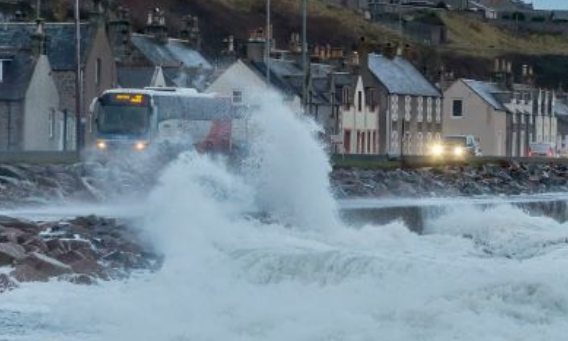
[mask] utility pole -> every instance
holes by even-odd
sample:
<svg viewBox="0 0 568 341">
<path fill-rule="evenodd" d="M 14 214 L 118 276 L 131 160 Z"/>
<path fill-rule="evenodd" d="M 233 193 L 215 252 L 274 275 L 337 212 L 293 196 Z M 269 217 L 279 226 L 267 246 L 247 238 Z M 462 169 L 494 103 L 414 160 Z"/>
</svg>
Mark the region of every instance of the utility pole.
<svg viewBox="0 0 568 341">
<path fill-rule="evenodd" d="M 303 77 L 303 100 L 302 100 L 304 108 L 304 112 L 306 112 L 308 102 L 307 98 L 308 88 L 307 90 L 308 84 L 308 76 L 309 68 L 307 56 L 307 50 L 308 46 L 307 39 L 307 0 L 302 0 L 302 55 Z"/>
<path fill-rule="evenodd" d="M 76 128 L 75 126 L 76 134 L 76 152 L 79 153 L 82 145 L 81 122 L 82 100 L 82 79 L 81 70 L 82 72 L 81 63 L 81 42 L 80 21 L 79 0 L 75 0 L 75 26 L 76 30 L 75 39 L 76 69 L 75 82 L 76 92 L 75 97 L 76 117 L 75 115 L 76 123 Z"/>
<path fill-rule="evenodd" d="M 266 7 L 266 23 L 265 46 L 265 56 L 266 74 L 266 78 L 267 86 L 271 85 L 270 84 L 270 66 L 271 38 L 272 34 L 271 29 L 271 0 L 267 0 Z"/>
<path fill-rule="evenodd" d="M 37 11 L 36 18 L 37 19 L 39 20 L 41 17 L 41 0 L 37 0 L 36 11 Z"/>
</svg>

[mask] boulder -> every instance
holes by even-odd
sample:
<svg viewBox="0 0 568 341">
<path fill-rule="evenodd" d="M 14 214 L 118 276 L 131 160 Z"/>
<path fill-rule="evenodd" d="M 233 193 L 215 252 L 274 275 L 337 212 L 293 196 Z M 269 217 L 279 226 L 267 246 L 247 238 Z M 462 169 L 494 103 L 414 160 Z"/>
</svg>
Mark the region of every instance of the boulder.
<svg viewBox="0 0 568 341">
<path fill-rule="evenodd" d="M 76 274 L 81 274 L 93 276 L 97 278 L 108 279 L 108 275 L 104 267 L 95 260 L 85 258 L 81 260 L 74 262 L 71 266 L 73 270 Z"/>
<path fill-rule="evenodd" d="M 11 265 L 15 261 L 21 259 L 25 256 L 25 249 L 21 246 L 12 242 L 6 243 L 0 243 L 0 266 Z"/>
<path fill-rule="evenodd" d="M 73 269 L 69 266 L 53 258 L 35 252 L 16 262 L 15 270 L 10 274 L 20 282 L 39 281 L 46 281 L 51 278 L 66 274 L 72 273 Z"/>
<path fill-rule="evenodd" d="M 17 285 L 8 275 L 4 274 L 0 274 L 0 294 L 2 294 L 2 293 L 13 289 L 17 287 Z"/>
<path fill-rule="evenodd" d="M 26 231 L 32 232 L 36 232 L 39 230 L 39 226 L 35 223 L 27 220 L 20 219 L 16 219 L 11 217 L 0 215 L 0 225 L 7 227 L 10 227 Z"/>
<path fill-rule="evenodd" d="M 31 235 L 19 229 L 14 228 L 10 227 L 3 227 L 5 228 L 0 228 L 0 243 L 3 243 L 10 242 L 19 244 L 28 239 L 32 236 Z"/>
</svg>

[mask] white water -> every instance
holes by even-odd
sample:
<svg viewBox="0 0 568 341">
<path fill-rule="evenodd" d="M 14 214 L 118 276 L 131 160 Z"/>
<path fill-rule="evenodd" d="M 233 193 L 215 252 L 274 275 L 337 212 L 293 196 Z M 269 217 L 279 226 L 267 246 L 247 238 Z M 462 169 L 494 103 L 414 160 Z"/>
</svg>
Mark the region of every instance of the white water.
<svg viewBox="0 0 568 341">
<path fill-rule="evenodd" d="M 337 220 L 336 204 L 329 194 L 326 176 L 329 169 L 324 153 L 311 138 L 313 126 L 291 118 L 291 114 L 273 104 L 259 123 L 266 135 L 261 135 L 247 175 L 231 174 L 222 161 L 188 153 L 168 168 L 144 208 L 140 225 L 153 236 L 156 244 L 166 255 L 165 267 L 157 274 L 139 274 L 125 282 L 108 282 L 95 286 L 79 286 L 61 282 L 23 284 L 19 289 L 0 295 L 0 340 L 245 340 L 564 340 L 568 329 L 568 226 L 546 218 L 532 217 L 518 209 L 505 205 L 483 211 L 467 205 L 427 223 L 425 236 L 415 235 L 398 223 L 355 230 Z M 279 223 L 263 223 L 245 217 L 242 213 L 260 209 L 269 212 Z"/>
</svg>

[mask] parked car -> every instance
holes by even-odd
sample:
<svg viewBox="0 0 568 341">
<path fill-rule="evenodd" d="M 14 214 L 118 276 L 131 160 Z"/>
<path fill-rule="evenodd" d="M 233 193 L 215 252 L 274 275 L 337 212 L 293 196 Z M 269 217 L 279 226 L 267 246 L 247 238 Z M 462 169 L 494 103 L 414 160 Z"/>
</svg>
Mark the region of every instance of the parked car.
<svg viewBox="0 0 568 341">
<path fill-rule="evenodd" d="M 553 143 L 545 142 L 534 142 L 529 145 L 529 151 L 528 155 L 531 157 L 557 157 L 556 147 Z"/>
<path fill-rule="evenodd" d="M 442 140 L 433 144 L 430 149 L 429 154 L 434 157 L 441 158 L 465 158 L 478 156 L 482 156 L 482 151 L 479 145 L 479 140 L 475 137 L 471 135 L 450 135 L 444 137 Z"/>
</svg>

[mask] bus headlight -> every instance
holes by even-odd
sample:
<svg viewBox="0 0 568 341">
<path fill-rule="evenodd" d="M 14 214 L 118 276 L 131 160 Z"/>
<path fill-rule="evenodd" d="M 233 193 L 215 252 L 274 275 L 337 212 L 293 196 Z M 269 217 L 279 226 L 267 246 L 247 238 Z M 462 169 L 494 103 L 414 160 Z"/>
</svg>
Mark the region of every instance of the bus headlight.
<svg viewBox="0 0 568 341">
<path fill-rule="evenodd" d="M 98 140 L 96 143 L 96 145 L 97 149 L 102 150 L 108 149 L 107 148 L 107 143 L 103 140 Z"/>
<path fill-rule="evenodd" d="M 147 147 L 147 143 L 143 141 L 139 141 L 135 143 L 134 148 L 139 151 L 145 150 Z"/>
</svg>

